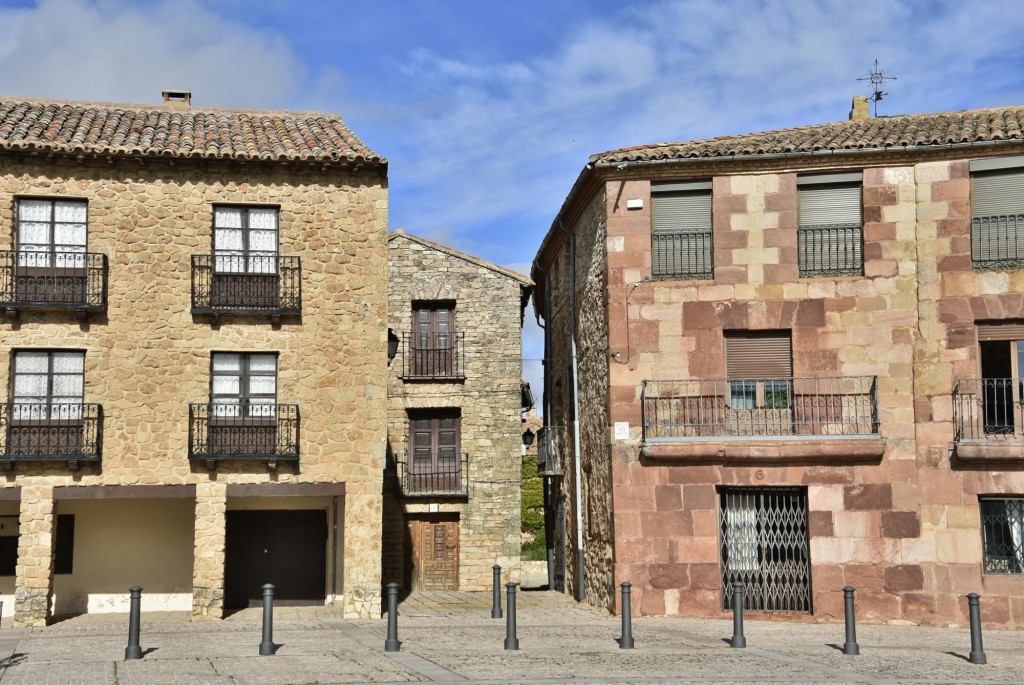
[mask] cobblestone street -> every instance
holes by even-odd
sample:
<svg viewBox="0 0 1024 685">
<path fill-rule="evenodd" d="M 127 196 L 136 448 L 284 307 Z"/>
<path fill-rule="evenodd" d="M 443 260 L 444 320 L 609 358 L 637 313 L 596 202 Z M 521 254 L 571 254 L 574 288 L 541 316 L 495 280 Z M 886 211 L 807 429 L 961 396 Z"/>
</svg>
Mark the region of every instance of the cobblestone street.
<svg viewBox="0 0 1024 685">
<path fill-rule="evenodd" d="M 128 616 L 90 615 L 65 620 L 45 628 L 0 629 L 3 662 L 2 685 L 133 684 L 296 685 L 310 683 L 478 682 L 491 684 L 574 683 L 929 683 L 1024 683 L 1024 633 L 992 630 L 984 631 L 987 665 L 969 664 L 970 639 L 968 629 L 858 625 L 861 656 L 845 656 L 839 649 L 845 639 L 842 624 L 799 624 L 759 621 L 749 615 L 744 627 L 748 648 L 734 650 L 726 643 L 732 632 L 732 621 L 665 618 L 633 620 L 634 650 L 621 650 L 616 643 L 622 620 L 553 592 L 521 592 L 518 597 L 518 651 L 504 651 L 506 620 L 490 619 L 490 593 L 436 593 L 410 597 L 401 604 L 399 624 L 400 653 L 385 653 L 386 620 L 344 620 L 331 608 L 279 607 L 275 614 L 274 642 L 281 646 L 273 657 L 256 656 L 261 636 L 261 610 L 252 608 L 216 622 L 191 622 L 185 613 L 142 613 L 142 660 L 123 661 Z"/>
</svg>

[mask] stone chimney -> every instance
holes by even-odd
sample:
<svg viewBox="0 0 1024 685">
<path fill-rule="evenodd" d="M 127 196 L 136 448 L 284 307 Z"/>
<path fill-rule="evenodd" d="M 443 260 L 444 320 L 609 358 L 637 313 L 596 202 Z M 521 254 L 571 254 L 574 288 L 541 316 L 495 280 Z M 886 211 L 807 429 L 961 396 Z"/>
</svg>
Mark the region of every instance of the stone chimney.
<svg viewBox="0 0 1024 685">
<path fill-rule="evenodd" d="M 162 90 L 163 102 L 163 106 L 178 109 L 186 109 L 190 108 L 191 96 L 191 92 L 186 90 Z"/>
<path fill-rule="evenodd" d="M 865 120 L 870 118 L 870 113 L 868 99 L 866 96 L 854 96 L 852 102 L 852 107 L 849 116 L 849 120 Z"/>
</svg>

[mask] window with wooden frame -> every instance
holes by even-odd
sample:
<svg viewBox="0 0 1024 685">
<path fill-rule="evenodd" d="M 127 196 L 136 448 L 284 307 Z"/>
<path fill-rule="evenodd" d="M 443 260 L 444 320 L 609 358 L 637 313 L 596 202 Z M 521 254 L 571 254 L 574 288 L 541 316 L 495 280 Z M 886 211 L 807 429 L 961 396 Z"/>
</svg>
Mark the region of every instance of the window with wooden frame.
<svg viewBox="0 0 1024 685">
<path fill-rule="evenodd" d="M 980 160 L 970 162 L 972 218 L 971 241 L 972 264 L 977 269 L 1020 268 L 1024 263 L 1024 156 Z"/>
<path fill-rule="evenodd" d="M 461 414 L 459 409 L 427 409 L 421 410 L 409 410 L 409 491 L 455 491 L 459 489 L 461 466 L 460 450 L 461 440 Z"/>
<path fill-rule="evenodd" d="M 789 331 L 726 331 L 724 335 L 727 373 L 730 393 L 729 406 L 735 410 L 772 409 L 788 409 L 791 403 L 792 383 L 792 366 L 791 335 Z"/>
<path fill-rule="evenodd" d="M 854 173 L 828 174 L 799 176 L 797 180 L 799 205 L 798 248 L 800 276 L 863 275 L 862 173 Z"/>
<path fill-rule="evenodd" d="M 213 417 L 271 417 L 275 415 L 276 397 L 277 355 L 273 353 L 228 353 L 218 352 L 211 355 L 211 386 L 210 395 Z"/>
<path fill-rule="evenodd" d="M 86 200 L 29 198 L 20 198 L 17 203 L 16 247 L 18 255 L 18 266 L 24 268 L 73 268 L 84 269 L 87 246 L 87 204 Z"/>
<path fill-rule="evenodd" d="M 652 210 L 652 277 L 664 279 L 709 279 L 713 277 L 712 206 L 711 181 L 689 181 L 685 182 L 651 182 Z"/>
<path fill-rule="evenodd" d="M 278 219 L 279 211 L 276 207 L 222 206 L 214 206 L 213 249 L 215 260 L 215 271 L 219 273 L 272 274 L 277 273 L 278 241 Z"/>
<path fill-rule="evenodd" d="M 456 362 L 455 301 L 436 301 L 434 302 L 414 302 L 412 314 L 413 324 L 412 346 L 413 376 L 445 376 L 457 373 Z"/>
<path fill-rule="evenodd" d="M 976 324 L 979 346 L 979 361 L 981 376 L 980 387 L 974 391 L 981 394 L 983 428 L 985 434 L 1012 436 L 1024 430 L 1022 410 L 1024 402 L 1024 322 L 1001 322 L 980 322 Z"/>
<path fill-rule="evenodd" d="M 84 365 L 85 353 L 80 351 L 54 350 L 19 350 L 14 352 L 12 360 L 11 387 L 12 421 L 45 420 L 80 420 L 82 416 L 82 405 L 84 398 Z"/>
</svg>

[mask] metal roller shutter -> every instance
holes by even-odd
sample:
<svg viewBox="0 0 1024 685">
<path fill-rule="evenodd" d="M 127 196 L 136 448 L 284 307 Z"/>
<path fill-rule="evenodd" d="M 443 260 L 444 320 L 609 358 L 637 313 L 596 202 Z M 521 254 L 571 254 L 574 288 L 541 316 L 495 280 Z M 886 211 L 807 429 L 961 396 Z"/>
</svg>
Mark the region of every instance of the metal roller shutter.
<svg viewBox="0 0 1024 685">
<path fill-rule="evenodd" d="M 792 378 L 791 334 L 787 331 L 743 331 L 741 332 L 726 332 L 725 337 L 727 374 L 729 378 L 749 379 L 768 378 Z"/>
<path fill-rule="evenodd" d="M 861 224 L 861 187 L 859 183 L 843 183 L 839 184 L 809 185 L 799 187 L 799 226 L 805 226 L 844 224 Z"/>
<path fill-rule="evenodd" d="M 1024 322 L 1001 322 L 997 323 L 977 323 L 977 333 L 979 341 L 997 341 L 1024 340 Z"/>
<path fill-rule="evenodd" d="M 977 173 L 972 176 L 972 217 L 982 217 L 1024 213 L 1024 169 L 1013 169 L 1004 171 Z"/>
</svg>

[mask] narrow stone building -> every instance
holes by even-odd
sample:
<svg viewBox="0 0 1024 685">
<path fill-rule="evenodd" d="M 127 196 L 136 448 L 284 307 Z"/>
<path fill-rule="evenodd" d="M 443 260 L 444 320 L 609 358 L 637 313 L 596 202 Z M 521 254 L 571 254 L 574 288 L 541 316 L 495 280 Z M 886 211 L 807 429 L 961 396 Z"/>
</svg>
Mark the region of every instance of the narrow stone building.
<svg viewBox="0 0 1024 685">
<path fill-rule="evenodd" d="M 521 342 L 522 315 L 533 283 L 523 275 L 398 230 L 388 237 L 388 320 L 391 359 L 388 392 L 388 461 L 384 487 L 384 578 L 409 590 L 483 590 L 491 587 L 493 565 L 502 565 L 505 582 L 519 580 L 520 552 L 521 417 L 524 407 Z"/>
<path fill-rule="evenodd" d="M 17 625 L 42 625 L 56 614 L 128 611 L 128 588 L 143 586 L 146 610 L 191 610 L 196 617 L 214 617 L 258 599 L 263 583 L 273 583 L 281 600 L 318 604 L 342 602 L 347 616 L 380 616 L 382 480 L 386 439 L 386 281 L 387 161 L 367 147 L 335 114 L 195 108 L 188 92 L 167 91 L 160 106 L 0 98 L 0 385 L 6 394 L 0 412 L 0 600 Z"/>
<path fill-rule="evenodd" d="M 742 583 L 746 609 L 796 620 L 838 620 L 843 614 L 843 586 L 855 587 L 860 619 L 965 624 L 968 592 L 983 594 L 982 619 L 999 625 L 1024 626 L 1024 401 L 1024 109 L 1019 107 L 871 118 L 861 98 L 846 121 L 775 131 L 617 150 L 591 156 L 546 236 L 535 260 L 536 304 L 547 331 L 543 452 L 556 457 L 550 476 L 555 587 L 614 610 L 619 582 L 632 581 L 634 606 L 645 615 L 719 616 L 732 608 L 732 584 Z"/>
</svg>

